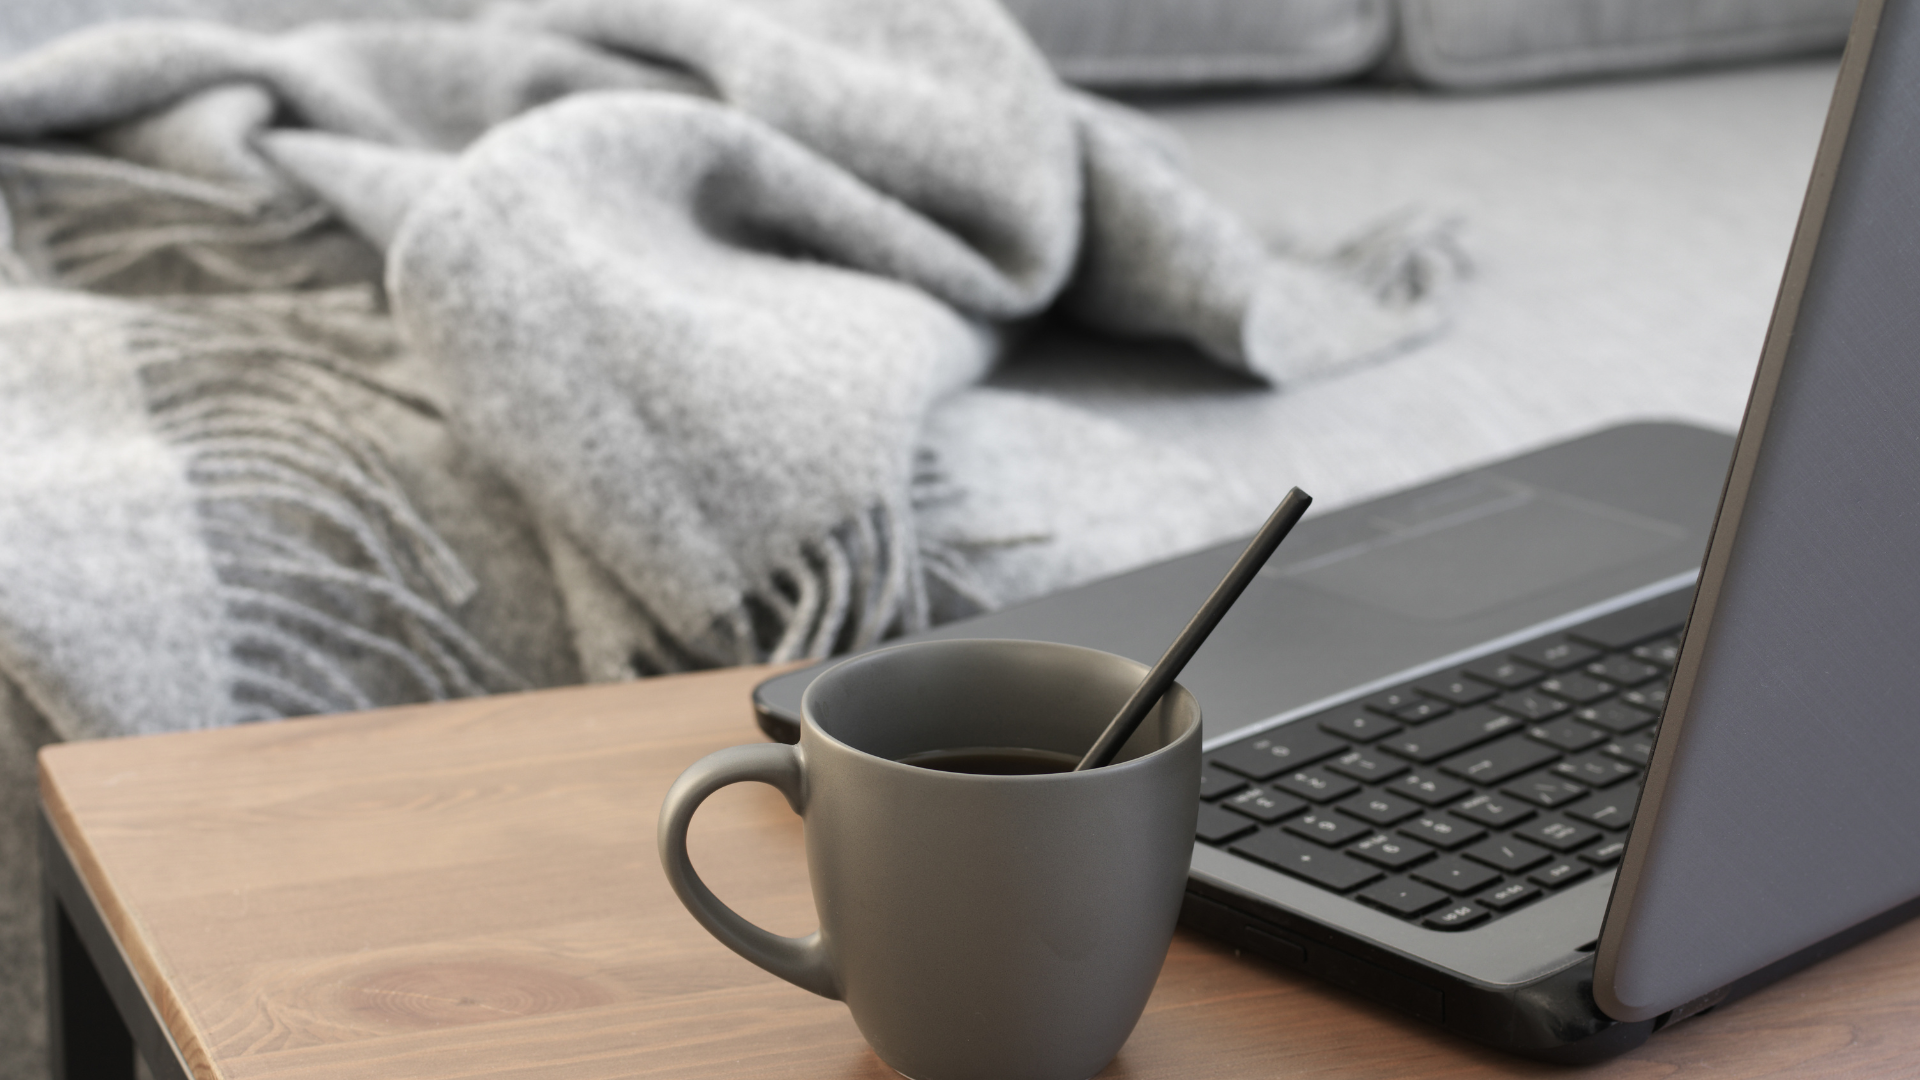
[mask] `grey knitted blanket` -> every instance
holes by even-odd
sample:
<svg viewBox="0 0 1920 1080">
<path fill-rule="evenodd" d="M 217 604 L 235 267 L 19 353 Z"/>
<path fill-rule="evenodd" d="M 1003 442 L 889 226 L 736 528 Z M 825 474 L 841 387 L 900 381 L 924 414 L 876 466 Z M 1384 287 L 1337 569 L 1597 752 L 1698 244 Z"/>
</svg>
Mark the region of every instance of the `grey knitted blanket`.
<svg viewBox="0 0 1920 1080">
<path fill-rule="evenodd" d="M 1183 177 L 1159 135 L 1131 115 L 1065 91 L 992 3 L 862 0 L 754 5 L 703 0 L 560 0 L 474 22 L 347 23 L 267 37 L 192 23 L 117 23 L 86 30 L 0 68 L 0 177 L 11 222 L 0 414 L 0 665 L 67 737 L 179 728 L 628 673 L 830 654 L 1008 598 L 985 552 L 1020 538 L 926 536 L 915 527 L 915 494 L 965 499 L 922 436 L 930 412 L 987 370 L 1008 327 L 1056 305 L 1102 330 L 1184 337 L 1219 362 L 1282 384 L 1390 349 L 1432 328 L 1449 260 L 1425 236 L 1389 229 L 1326 261 L 1273 255 Z M 1012 408 L 988 396 L 966 409 L 987 430 Z M 476 559 L 517 580 L 487 583 Z"/>
<path fill-rule="evenodd" d="M 1182 176 L 1176 150 L 1141 118 L 1063 88 L 993 0 L 554 0 L 468 21 L 343 22 L 268 36 L 190 22 L 111 23 L 0 65 L 0 698 L 62 739 L 169 730 L 724 664 L 828 655 L 1205 542 L 1255 521 L 1272 493 L 1228 491 L 1203 466 L 1106 422 L 1041 399 L 975 387 L 1012 333 L 1047 311 L 1108 332 L 1183 338 L 1216 362 L 1282 386 L 1392 351 L 1434 330 L 1457 265 L 1443 229 L 1391 224 L 1321 256 L 1271 251 Z"/>
</svg>

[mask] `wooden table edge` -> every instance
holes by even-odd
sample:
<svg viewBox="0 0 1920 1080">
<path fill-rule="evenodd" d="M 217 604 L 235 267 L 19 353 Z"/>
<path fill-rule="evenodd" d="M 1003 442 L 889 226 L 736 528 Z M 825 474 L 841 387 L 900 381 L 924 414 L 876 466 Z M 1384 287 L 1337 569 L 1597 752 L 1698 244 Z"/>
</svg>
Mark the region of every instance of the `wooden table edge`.
<svg viewBox="0 0 1920 1080">
<path fill-rule="evenodd" d="M 83 846 L 70 842 L 75 830 L 70 811 L 42 770 L 40 826 L 49 1022 L 49 1049 L 54 1080 L 65 1080 L 93 1071 L 73 1061 L 76 1049 L 95 1062 L 137 1048 L 156 1080 L 218 1080 L 219 1075 L 189 1023 L 180 1032 L 170 1018 L 182 1016 L 181 1002 L 158 974 L 158 963 L 139 934 L 132 932 L 132 919 L 112 889 L 109 877 Z"/>
</svg>

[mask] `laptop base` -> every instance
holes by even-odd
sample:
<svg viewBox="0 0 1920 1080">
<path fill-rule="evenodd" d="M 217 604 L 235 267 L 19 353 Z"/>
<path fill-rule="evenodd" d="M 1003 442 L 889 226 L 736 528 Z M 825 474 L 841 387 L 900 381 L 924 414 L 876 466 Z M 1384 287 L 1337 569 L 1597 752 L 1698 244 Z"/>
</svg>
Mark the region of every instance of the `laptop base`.
<svg viewBox="0 0 1920 1080">
<path fill-rule="evenodd" d="M 1530 1059 L 1572 1065 L 1596 1063 L 1627 1053 L 1662 1029 L 1733 1002 L 1920 915 L 1920 899 L 1912 900 L 1767 966 L 1723 988 L 1651 1020 L 1627 1023 L 1611 1020 L 1593 1003 L 1593 956 L 1536 981 L 1514 986 L 1491 986 L 1437 972 L 1334 929 L 1259 904 L 1253 912 L 1237 906 L 1246 900 L 1202 881 L 1190 880 L 1180 924 L 1289 970 L 1300 971 L 1365 998 L 1435 1024 L 1464 1038 Z"/>
</svg>

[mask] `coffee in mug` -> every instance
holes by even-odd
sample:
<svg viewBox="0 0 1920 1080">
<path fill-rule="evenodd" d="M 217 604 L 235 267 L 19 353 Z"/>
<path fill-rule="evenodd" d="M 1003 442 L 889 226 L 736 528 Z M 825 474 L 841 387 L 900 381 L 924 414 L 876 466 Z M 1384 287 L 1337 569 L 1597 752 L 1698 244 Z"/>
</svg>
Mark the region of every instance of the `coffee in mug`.
<svg viewBox="0 0 1920 1080">
<path fill-rule="evenodd" d="M 916 753 L 900 759 L 902 763 L 940 771 L 984 775 L 1031 775 L 1072 771 L 1079 760 L 1071 755 L 1050 751 L 1019 747 L 986 748 L 969 747 Z"/>
</svg>

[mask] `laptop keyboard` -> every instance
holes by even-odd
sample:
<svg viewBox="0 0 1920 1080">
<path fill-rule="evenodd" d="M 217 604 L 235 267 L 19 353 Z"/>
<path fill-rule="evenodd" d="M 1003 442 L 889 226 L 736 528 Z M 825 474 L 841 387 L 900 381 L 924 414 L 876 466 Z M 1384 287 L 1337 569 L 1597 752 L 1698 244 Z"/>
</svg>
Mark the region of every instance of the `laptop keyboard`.
<svg viewBox="0 0 1920 1080">
<path fill-rule="evenodd" d="M 1693 591 L 1682 590 L 1246 738 L 1205 755 L 1197 839 L 1434 930 L 1465 930 L 1509 914 L 1616 864 L 1622 855 Z"/>
</svg>

